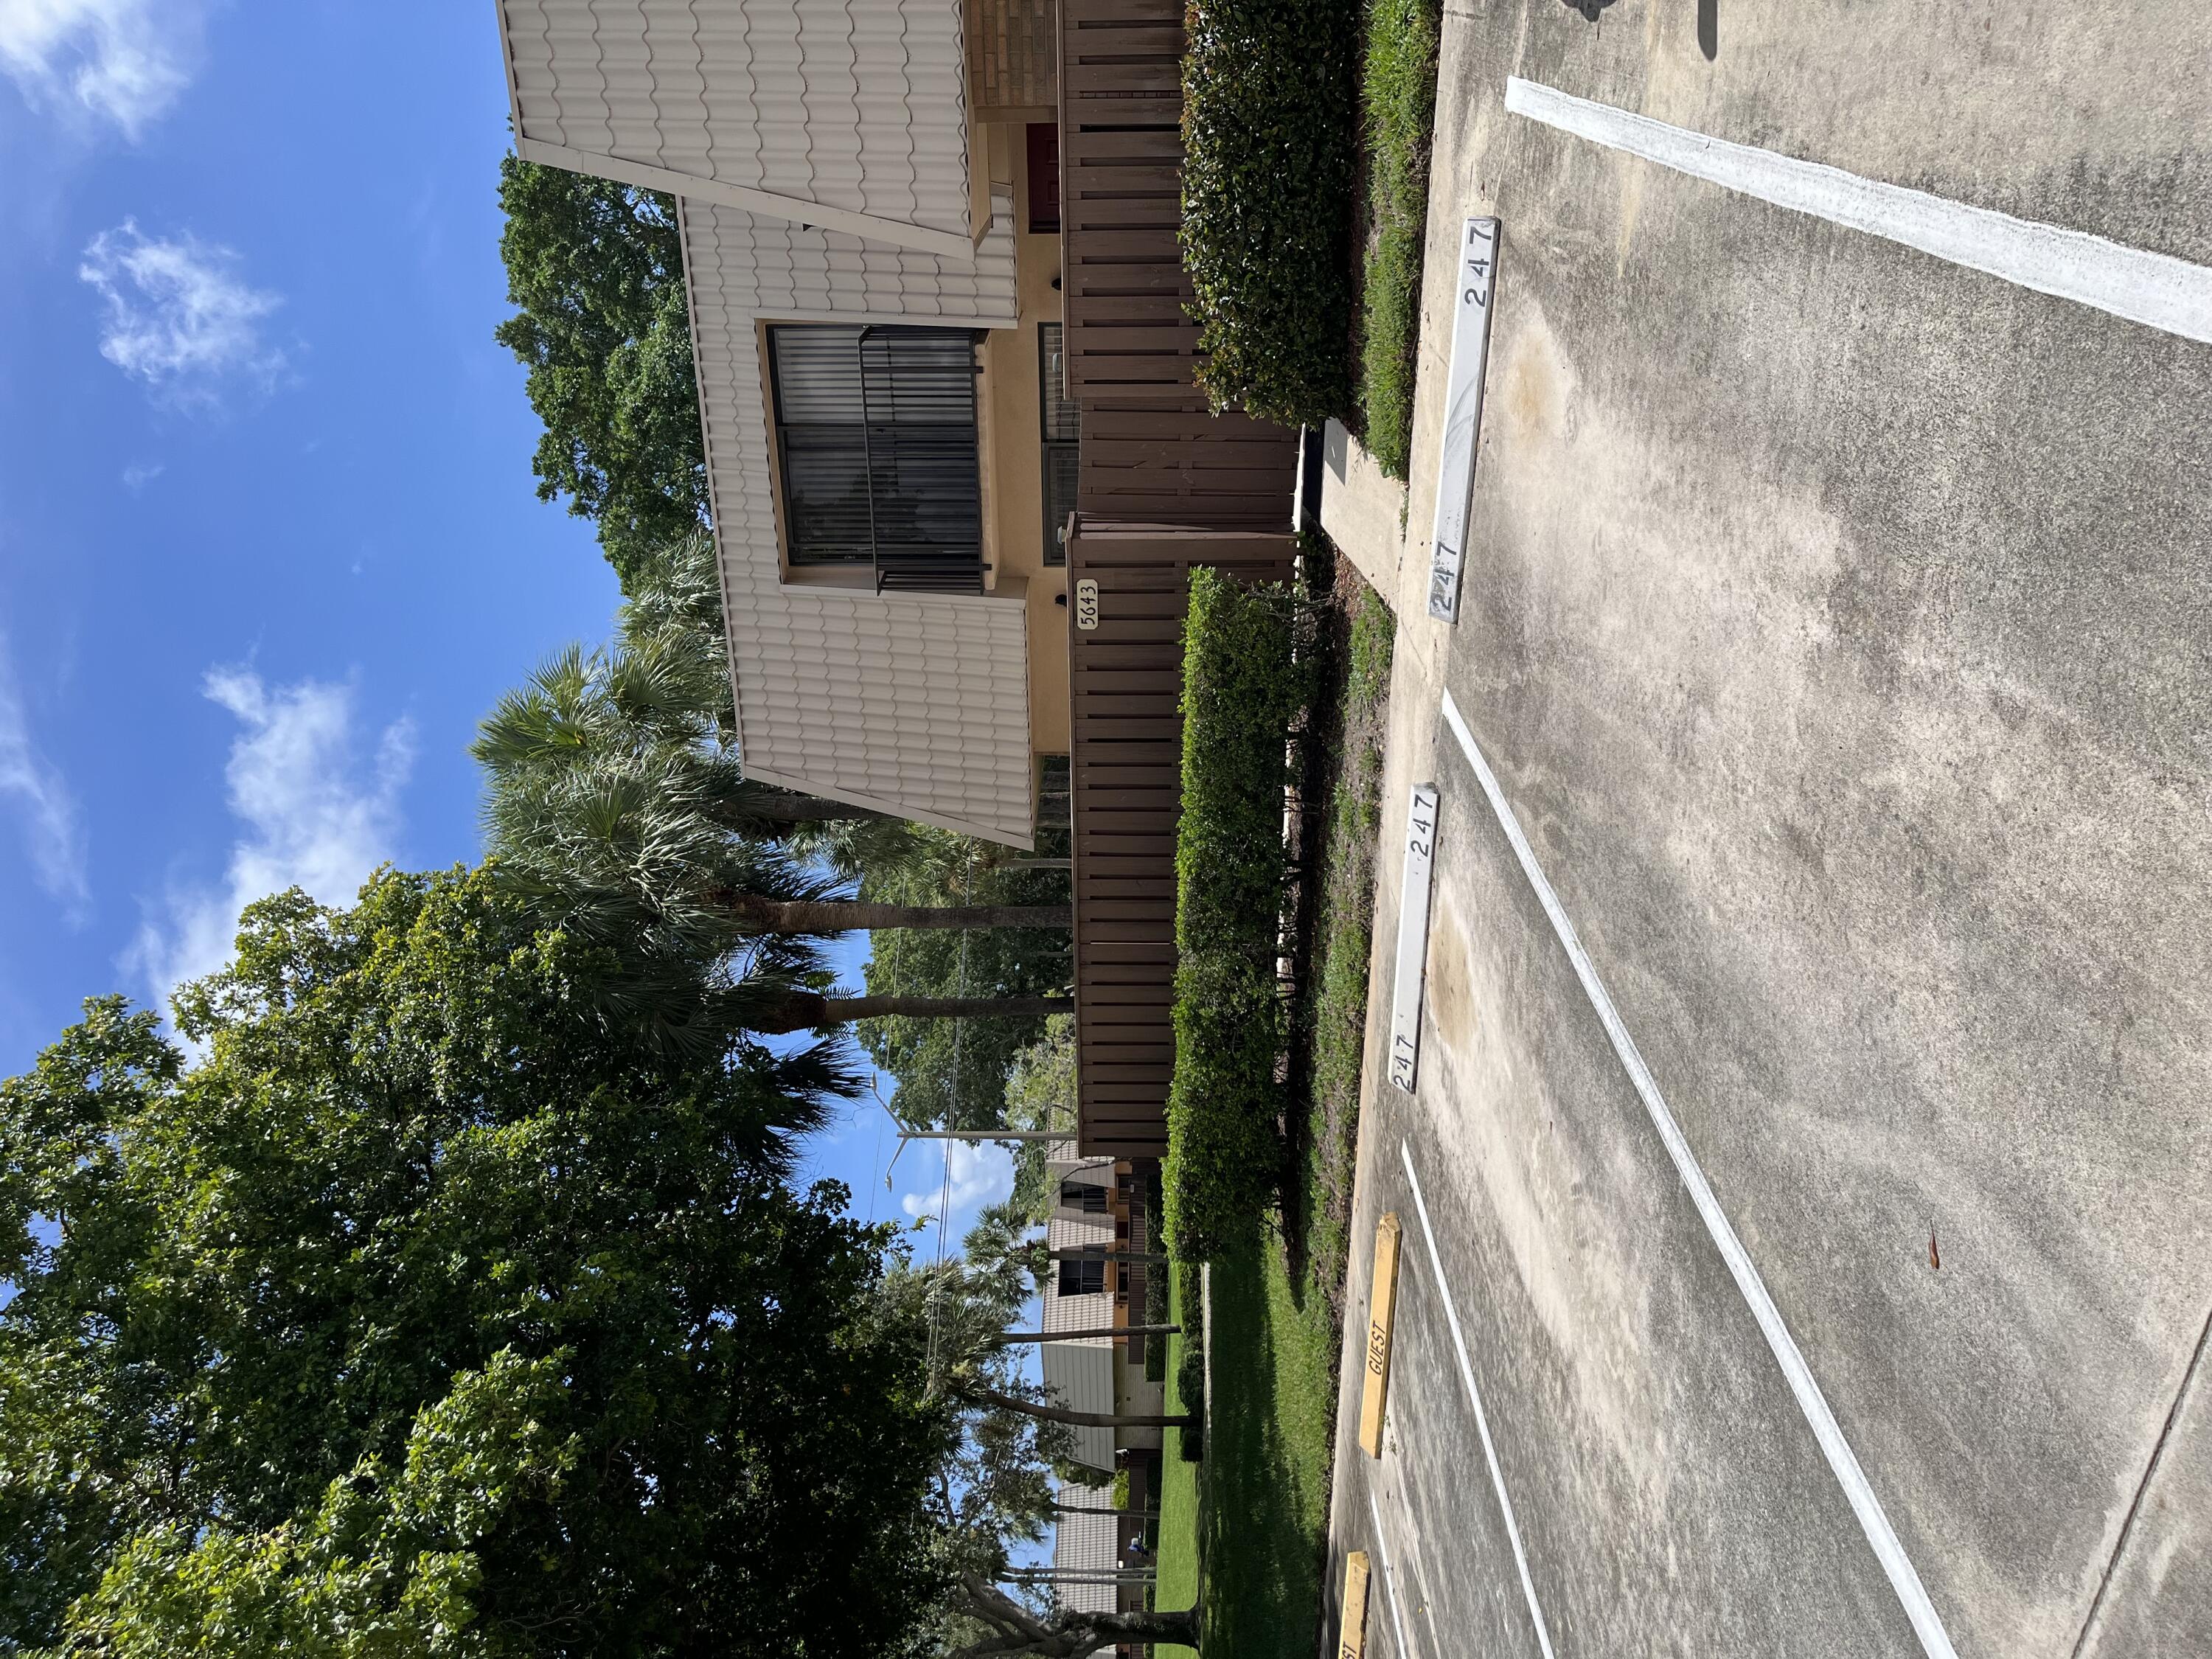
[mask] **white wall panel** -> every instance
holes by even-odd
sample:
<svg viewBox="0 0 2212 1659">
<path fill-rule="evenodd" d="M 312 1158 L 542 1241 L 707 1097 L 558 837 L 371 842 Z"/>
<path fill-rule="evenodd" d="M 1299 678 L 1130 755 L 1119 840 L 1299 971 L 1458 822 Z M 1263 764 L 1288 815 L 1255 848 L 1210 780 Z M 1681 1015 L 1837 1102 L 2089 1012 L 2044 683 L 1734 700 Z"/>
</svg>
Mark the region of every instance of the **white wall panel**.
<svg viewBox="0 0 2212 1659">
<path fill-rule="evenodd" d="M 933 255 L 780 222 L 687 198 L 680 203 L 705 435 L 744 759 L 749 773 L 1026 848 L 1033 824 L 1025 609 L 1019 599 L 874 592 L 793 584 L 782 578 L 774 508 L 774 466 L 757 328 L 763 319 L 1012 326 L 1015 320 L 1013 202 L 1005 190 L 993 195 L 994 220 L 969 267 Z"/>
</svg>

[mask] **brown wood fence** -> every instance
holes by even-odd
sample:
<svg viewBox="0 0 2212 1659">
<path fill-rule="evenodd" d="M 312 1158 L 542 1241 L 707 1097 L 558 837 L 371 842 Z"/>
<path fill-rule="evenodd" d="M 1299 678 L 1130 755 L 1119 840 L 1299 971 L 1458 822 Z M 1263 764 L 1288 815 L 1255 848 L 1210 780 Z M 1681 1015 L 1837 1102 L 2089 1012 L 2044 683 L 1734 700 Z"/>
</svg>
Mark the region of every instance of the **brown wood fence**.
<svg viewBox="0 0 2212 1659">
<path fill-rule="evenodd" d="M 1182 0 L 1062 0 L 1061 161 L 1064 305 L 1069 381 L 1082 416 L 1079 504 L 1085 515 L 1108 520 L 1252 530 L 1286 530 L 1296 434 L 1238 413 L 1214 416 L 1194 381 L 1199 331 L 1183 310 L 1192 291 L 1179 255 Z"/>
<path fill-rule="evenodd" d="M 1156 1158 L 1164 1148 L 1164 1102 L 1174 1058 L 1170 1015 L 1174 969 L 1175 844 L 1180 804 L 1182 627 L 1192 565 L 1218 565 L 1249 580 L 1289 580 L 1296 547 L 1288 534 L 1097 526 L 1086 520 L 1071 545 L 1070 579 L 1098 584 L 1097 626 L 1071 630 L 1076 973 L 1081 1151 L 1087 1155 Z"/>
<path fill-rule="evenodd" d="M 1165 1098 L 1173 1066 L 1174 851 L 1180 800 L 1182 626 L 1193 564 L 1221 565 L 1251 580 L 1289 580 L 1295 566 L 1289 520 L 1297 443 L 1294 434 L 1237 413 L 1215 416 L 1194 381 L 1198 331 L 1183 308 L 1192 292 L 1179 255 L 1182 0 L 1061 0 L 1060 142 L 1065 329 L 1070 389 L 1081 410 L 1079 532 L 1070 543 L 1073 818 L 1081 1151 L 1123 1158 L 1158 1157 L 1165 1148 Z M 1097 626 L 1080 629 L 1084 583 L 1097 584 Z"/>
</svg>

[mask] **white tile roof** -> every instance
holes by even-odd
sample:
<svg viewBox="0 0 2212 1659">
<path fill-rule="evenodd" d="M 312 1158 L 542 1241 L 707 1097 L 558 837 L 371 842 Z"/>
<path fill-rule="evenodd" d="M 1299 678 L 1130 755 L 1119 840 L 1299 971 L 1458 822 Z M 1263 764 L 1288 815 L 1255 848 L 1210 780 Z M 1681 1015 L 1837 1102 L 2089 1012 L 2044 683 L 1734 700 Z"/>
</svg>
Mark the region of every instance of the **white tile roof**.
<svg viewBox="0 0 2212 1659">
<path fill-rule="evenodd" d="M 519 149 L 526 157 L 816 223 L 873 220 L 880 234 L 957 257 L 970 228 L 964 54 L 958 0 L 497 0 Z"/>
</svg>

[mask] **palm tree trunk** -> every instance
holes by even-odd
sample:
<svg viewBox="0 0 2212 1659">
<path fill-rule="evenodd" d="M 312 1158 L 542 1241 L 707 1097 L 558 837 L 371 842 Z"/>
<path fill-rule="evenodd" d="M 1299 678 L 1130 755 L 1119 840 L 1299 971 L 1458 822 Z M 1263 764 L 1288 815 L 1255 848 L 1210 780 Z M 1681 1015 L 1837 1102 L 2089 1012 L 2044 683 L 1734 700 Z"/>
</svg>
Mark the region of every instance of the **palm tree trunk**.
<svg viewBox="0 0 2212 1659">
<path fill-rule="evenodd" d="M 979 1386 L 968 1385 L 959 1389 L 962 1395 L 974 1403 L 995 1407 L 1042 1420 L 1064 1424 L 1073 1427 L 1109 1428 L 1192 1428 L 1199 1425 L 1196 1413 L 1165 1414 L 1124 1414 L 1087 1413 L 1066 1407 L 1040 1404 Z"/>
<path fill-rule="evenodd" d="M 1182 1328 L 1175 1322 L 1048 1331 L 1007 1332 L 993 1340 L 992 1346 L 997 1347 L 1053 1340 L 1070 1340 L 1180 1334 Z"/>
<path fill-rule="evenodd" d="M 857 901 L 776 901 L 750 894 L 726 892 L 717 896 L 726 913 L 741 926 L 755 932 L 776 934 L 826 934 L 853 931 L 903 928 L 1009 928 L 1065 929 L 1072 927 L 1072 906 L 1066 904 L 1027 905 L 908 905 Z"/>
<path fill-rule="evenodd" d="M 899 1017 L 915 1018 L 1036 1018 L 1073 1011 L 1073 1000 L 1064 997 L 964 997 L 885 996 L 830 997 L 802 990 L 779 992 L 760 1003 L 746 1023 L 751 1030 L 767 1036 L 822 1029 L 858 1019 Z"/>
<path fill-rule="evenodd" d="M 1165 1253 L 1117 1250 L 1107 1251 L 1093 1247 L 1070 1247 L 1048 1250 L 1045 1254 L 1047 1260 L 1097 1260 L 1111 1263 L 1137 1264 L 1165 1262 L 1168 1259 Z"/>
<path fill-rule="evenodd" d="M 793 824 L 874 820 L 888 816 L 880 811 L 822 797 L 764 786 L 744 787 L 734 805 L 718 815 L 738 820 Z"/>
</svg>

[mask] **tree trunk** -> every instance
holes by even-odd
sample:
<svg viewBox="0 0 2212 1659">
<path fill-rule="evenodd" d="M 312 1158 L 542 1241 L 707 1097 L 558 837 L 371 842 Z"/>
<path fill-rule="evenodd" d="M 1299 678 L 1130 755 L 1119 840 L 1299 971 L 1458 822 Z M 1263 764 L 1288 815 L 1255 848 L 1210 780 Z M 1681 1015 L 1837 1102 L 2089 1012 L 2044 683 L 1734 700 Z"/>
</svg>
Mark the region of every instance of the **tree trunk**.
<svg viewBox="0 0 2212 1659">
<path fill-rule="evenodd" d="M 1118 1414 L 1088 1413 L 1026 1401 L 988 1389 L 969 1386 L 960 1390 L 963 1397 L 976 1404 L 988 1405 L 1043 1420 L 1064 1424 L 1073 1427 L 1112 1428 L 1192 1428 L 1199 1425 L 1195 1413 L 1168 1414 Z"/>
<path fill-rule="evenodd" d="M 1168 1323 L 1081 1328 L 1060 1331 L 1026 1331 L 1005 1333 L 993 1340 L 992 1346 L 996 1347 L 1062 1340 L 1083 1340 L 1106 1337 L 1119 1339 L 1126 1337 L 1180 1334 L 1182 1328 L 1178 1324 Z"/>
<path fill-rule="evenodd" d="M 799 825 L 813 823 L 873 820 L 887 817 L 884 812 L 826 798 L 763 786 L 757 792 L 745 788 L 717 816 L 724 818 Z"/>
<path fill-rule="evenodd" d="M 963 1577 L 968 1611 L 992 1629 L 994 1635 L 957 1651 L 952 1659 L 1013 1659 L 1013 1656 L 1035 1656 L 1036 1659 L 1083 1659 L 1103 1648 L 1125 1644 L 1173 1644 L 1194 1648 L 1198 1645 L 1200 1618 L 1197 1608 L 1179 1612 L 1078 1612 L 1062 1609 L 1041 1618 L 996 1588 L 971 1575 Z"/>
<path fill-rule="evenodd" d="M 1121 1251 L 1103 1251 L 1097 1247 L 1079 1247 L 1047 1250 L 1046 1260 L 1098 1260 L 1111 1263 L 1164 1263 L 1168 1259 L 1164 1252 Z"/>
<path fill-rule="evenodd" d="M 726 891 L 717 896 L 726 911 L 741 926 L 758 933 L 778 934 L 827 934 L 860 930 L 911 928 L 980 929 L 984 928 L 1066 929 L 1072 926 L 1072 906 L 1066 904 L 1030 905 L 906 905 L 848 900 L 778 902 L 755 895 Z"/>
<path fill-rule="evenodd" d="M 757 1006 L 746 1024 L 763 1036 L 817 1030 L 862 1018 L 898 1017 L 921 1018 L 1039 1018 L 1073 1011 L 1073 1000 L 1064 997 L 950 997 L 891 996 L 830 997 L 810 992 L 794 990 L 778 993 Z M 988 1139 L 988 1131 L 977 1132 Z"/>
<path fill-rule="evenodd" d="M 1060 1513 L 1077 1515 L 1102 1515 L 1143 1519 L 1155 1518 L 1158 1513 L 1158 1509 L 1143 1510 L 1133 1510 L 1104 1509 L 1054 1502 L 1046 1504 L 1047 1509 Z"/>
</svg>

